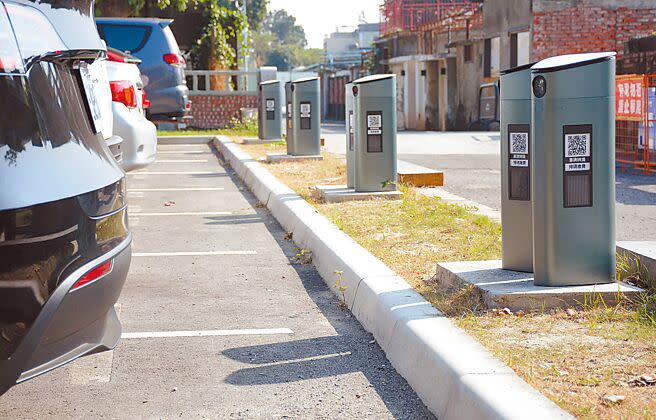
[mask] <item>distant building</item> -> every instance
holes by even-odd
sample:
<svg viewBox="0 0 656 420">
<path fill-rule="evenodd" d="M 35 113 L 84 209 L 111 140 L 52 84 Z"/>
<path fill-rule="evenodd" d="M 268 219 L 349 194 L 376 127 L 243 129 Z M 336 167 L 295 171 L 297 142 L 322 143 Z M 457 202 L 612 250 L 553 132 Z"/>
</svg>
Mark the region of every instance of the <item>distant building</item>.
<svg viewBox="0 0 656 420">
<path fill-rule="evenodd" d="M 626 41 L 651 35 L 656 27 L 656 2 L 644 0 L 496 0 L 474 1 L 452 0 L 386 0 L 381 7 L 381 36 L 376 41 L 375 73 L 397 73 L 397 120 L 400 128 L 423 130 L 462 130 L 478 119 L 479 91 L 481 84 L 498 80 L 501 70 L 539 60 L 554 55 L 585 52 L 614 51 L 618 52 L 618 63 L 622 63 Z M 636 51 L 634 61 L 647 62 Z"/>
<path fill-rule="evenodd" d="M 345 84 L 369 73 L 369 60 L 373 55 L 374 40 L 379 37 L 379 23 L 361 23 L 353 31 L 338 31 L 331 34 L 324 39 L 324 49 L 325 57 L 320 73 L 322 81 L 322 118 L 333 120 L 344 120 Z"/>
</svg>

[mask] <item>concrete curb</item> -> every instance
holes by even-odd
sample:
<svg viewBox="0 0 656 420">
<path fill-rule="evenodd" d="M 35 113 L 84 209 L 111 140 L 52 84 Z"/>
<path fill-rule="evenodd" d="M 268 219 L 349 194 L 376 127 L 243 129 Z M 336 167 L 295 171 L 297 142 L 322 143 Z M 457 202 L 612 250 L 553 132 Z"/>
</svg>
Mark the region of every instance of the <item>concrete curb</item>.
<svg viewBox="0 0 656 420">
<path fill-rule="evenodd" d="M 346 303 L 353 314 L 368 331 L 372 333 L 394 367 L 408 382 L 422 400 L 439 419 L 551 419 L 572 417 L 522 380 L 507 366 L 496 359 L 474 339 L 454 325 L 393 271 L 316 211 L 313 207 L 254 160 L 227 137 L 219 136 L 213 140 L 213 144 L 262 203 L 266 205 L 285 230 L 292 233 L 294 242 L 301 248 L 310 250 L 317 270 L 331 289 Z M 345 289 L 340 289 L 336 283 L 338 279 Z"/>
</svg>

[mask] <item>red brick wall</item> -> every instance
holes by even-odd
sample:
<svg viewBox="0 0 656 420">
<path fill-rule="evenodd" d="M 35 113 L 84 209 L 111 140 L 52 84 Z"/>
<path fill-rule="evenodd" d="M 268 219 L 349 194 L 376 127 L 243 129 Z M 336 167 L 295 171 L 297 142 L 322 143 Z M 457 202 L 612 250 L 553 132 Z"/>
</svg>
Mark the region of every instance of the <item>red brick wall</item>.
<svg viewBox="0 0 656 420">
<path fill-rule="evenodd" d="M 656 8 L 650 9 L 629 9 L 622 7 L 615 9 L 605 9 L 591 3 L 547 12 L 534 12 L 533 21 L 533 34 L 534 60 L 539 60 L 555 55 L 573 53 L 607 51 L 616 51 L 621 57 L 625 42 L 632 38 L 648 36 L 656 29 Z"/>
<path fill-rule="evenodd" d="M 240 108 L 257 108 L 257 94 L 247 96 L 191 96 L 192 105 L 190 114 L 193 118 L 187 123 L 190 127 L 202 129 L 224 128 L 229 125 L 231 118 L 240 118 Z"/>
</svg>

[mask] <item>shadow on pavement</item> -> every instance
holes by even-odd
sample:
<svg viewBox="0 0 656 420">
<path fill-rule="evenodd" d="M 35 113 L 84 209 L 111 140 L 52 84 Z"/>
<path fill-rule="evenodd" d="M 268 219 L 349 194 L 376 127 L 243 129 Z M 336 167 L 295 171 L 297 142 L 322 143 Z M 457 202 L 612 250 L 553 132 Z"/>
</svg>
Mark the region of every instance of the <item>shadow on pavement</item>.
<svg viewBox="0 0 656 420">
<path fill-rule="evenodd" d="M 244 196 L 263 220 L 265 226 L 283 251 L 290 264 L 296 271 L 308 296 L 316 305 L 337 334 L 332 336 L 327 336 L 280 342 L 271 344 L 238 347 L 224 350 L 221 355 L 252 366 L 232 372 L 226 379 L 226 383 L 241 386 L 264 385 L 301 381 L 309 379 L 331 377 L 357 372 L 361 372 L 395 418 L 410 419 L 429 419 L 434 417 L 417 396 L 414 391 L 389 363 L 381 349 L 348 310 L 341 309 L 335 296 L 328 288 L 312 264 L 299 264 L 295 258 L 298 250 L 291 241 L 285 239 L 285 232 L 267 210 L 256 206 L 258 199 L 244 188 Z M 244 185 L 231 169 L 226 168 L 227 175 L 238 185 Z M 286 200 L 298 199 L 290 195 Z"/>
<path fill-rule="evenodd" d="M 644 175 L 635 171 L 627 171 L 623 173 L 618 169 L 616 173 L 616 200 L 620 203 L 630 205 L 645 205 L 647 206 L 656 204 L 656 175 Z M 645 190 L 650 189 L 651 191 Z"/>
</svg>

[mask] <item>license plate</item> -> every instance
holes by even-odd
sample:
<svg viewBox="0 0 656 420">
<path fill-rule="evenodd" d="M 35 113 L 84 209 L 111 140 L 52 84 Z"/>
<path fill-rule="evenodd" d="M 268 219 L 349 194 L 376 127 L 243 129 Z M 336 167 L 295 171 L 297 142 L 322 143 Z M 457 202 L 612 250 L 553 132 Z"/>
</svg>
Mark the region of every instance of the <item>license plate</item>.
<svg viewBox="0 0 656 420">
<path fill-rule="evenodd" d="M 94 133 L 99 133 L 102 129 L 102 116 L 99 102 L 95 93 L 95 85 L 94 77 L 91 73 L 87 63 L 80 63 L 80 72 L 84 88 L 87 101 L 93 122 Z"/>
</svg>

